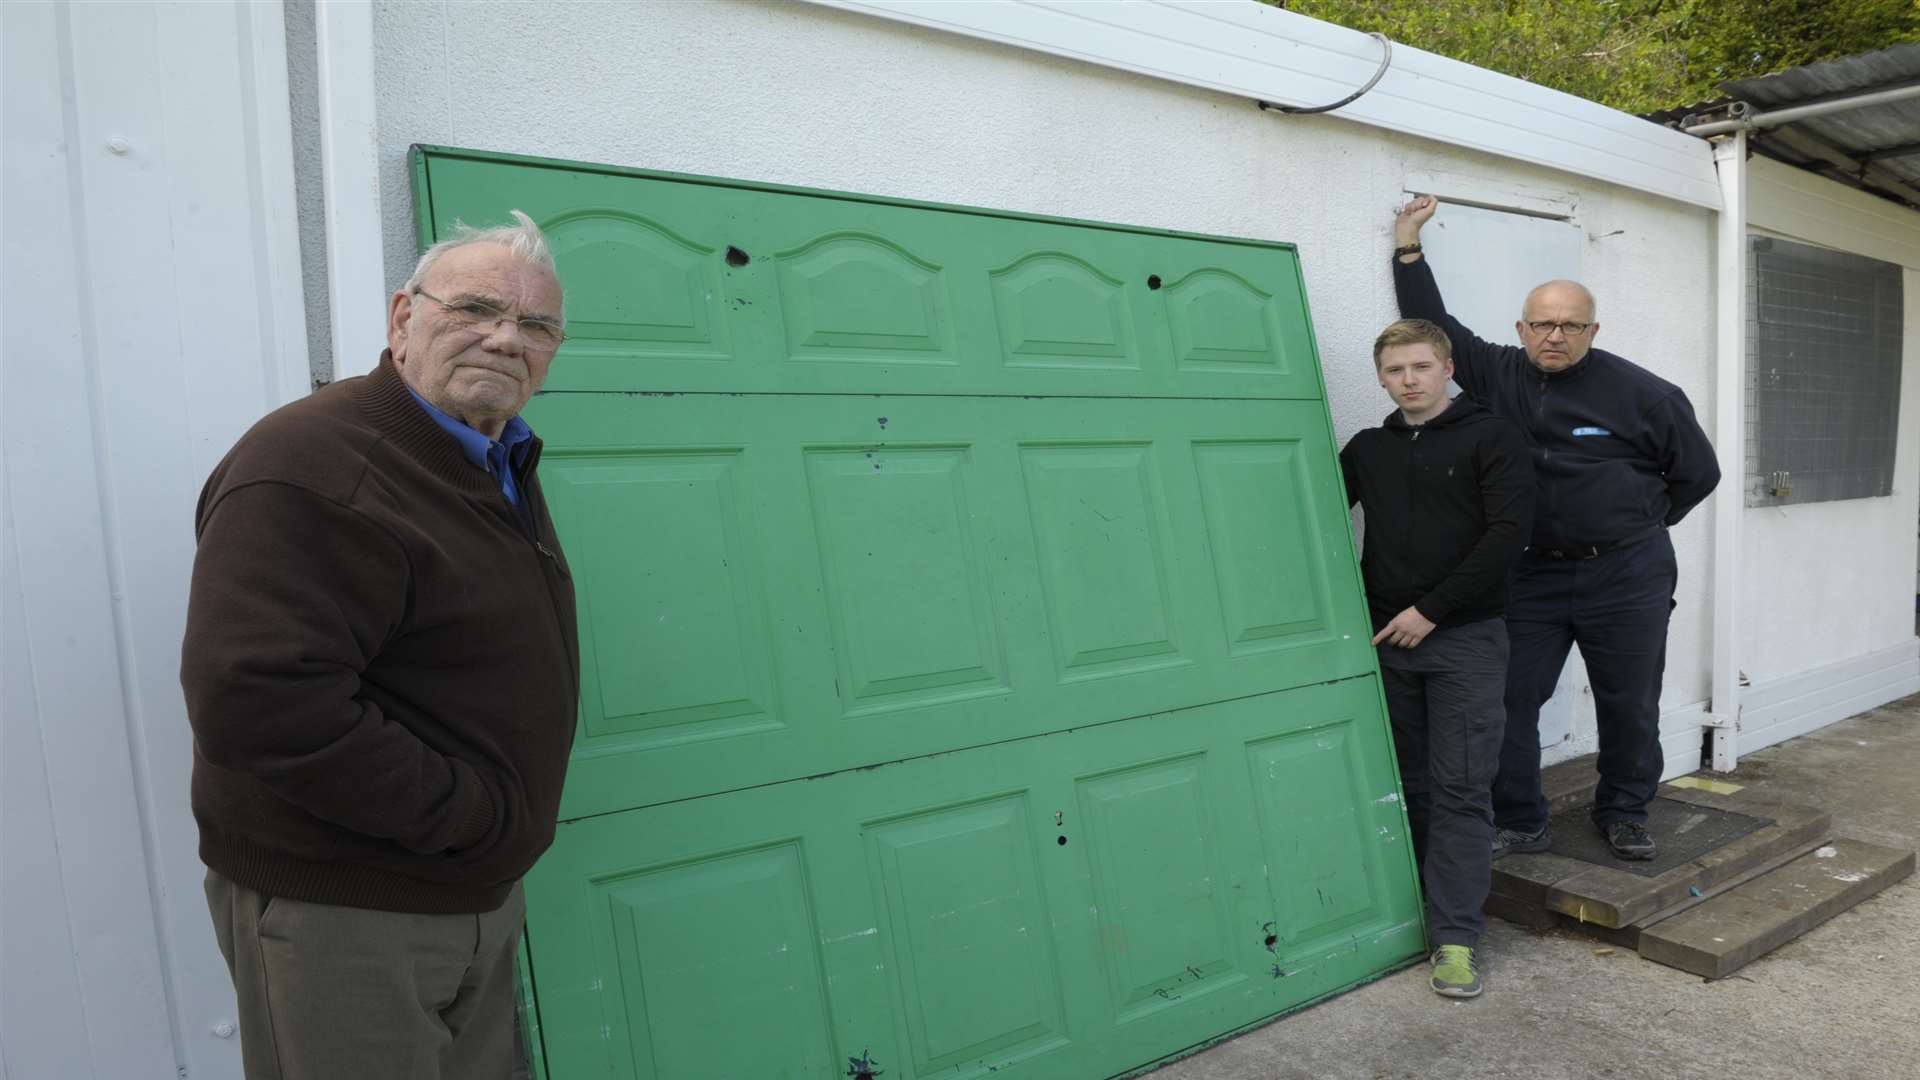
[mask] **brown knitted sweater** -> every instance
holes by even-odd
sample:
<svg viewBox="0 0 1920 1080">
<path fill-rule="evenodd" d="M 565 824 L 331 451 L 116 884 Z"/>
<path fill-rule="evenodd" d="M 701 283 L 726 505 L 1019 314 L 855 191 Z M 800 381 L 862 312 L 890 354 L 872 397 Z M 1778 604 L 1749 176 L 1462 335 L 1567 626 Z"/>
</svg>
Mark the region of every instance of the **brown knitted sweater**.
<svg viewBox="0 0 1920 1080">
<path fill-rule="evenodd" d="M 402 912 L 465 913 L 493 910 L 551 842 L 576 716 L 579 662 L 572 581 L 534 472 L 541 446 L 535 439 L 518 485 L 535 527 L 531 537 L 489 474 L 466 460 L 458 443 L 419 407 L 385 354 L 373 375 L 337 382 L 260 420 L 215 468 L 202 493 L 181 677 L 196 742 L 191 794 L 205 863 L 219 874 L 271 896 Z"/>
</svg>

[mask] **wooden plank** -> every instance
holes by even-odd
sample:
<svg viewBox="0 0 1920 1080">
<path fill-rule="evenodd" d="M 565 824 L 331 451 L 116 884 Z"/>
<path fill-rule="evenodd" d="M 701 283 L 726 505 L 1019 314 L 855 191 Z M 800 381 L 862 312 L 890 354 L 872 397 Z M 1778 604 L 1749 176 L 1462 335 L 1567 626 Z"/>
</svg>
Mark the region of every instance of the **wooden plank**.
<svg viewBox="0 0 1920 1080">
<path fill-rule="evenodd" d="M 1548 853 L 1512 855 L 1493 863 L 1488 912 L 1522 925 L 1542 927 L 1550 920 L 1632 948 L 1638 930 L 1678 913 L 1813 849 L 1831 836 L 1830 816 L 1781 801 L 1752 786 L 1728 794 L 1663 785 L 1658 795 L 1675 801 L 1773 819 L 1775 823 L 1663 875 L 1648 878 L 1616 867 Z M 1590 798 L 1591 757 L 1571 760 L 1543 770 L 1543 784 L 1551 801 Z"/>
<path fill-rule="evenodd" d="M 1554 925 L 1579 932 L 1614 945 L 1638 950 L 1642 935 L 1650 928 L 1685 911 L 1690 910 L 1749 881 L 1780 868 L 1816 849 L 1828 841 L 1823 837 L 1804 846 L 1791 849 L 1770 860 L 1756 865 L 1733 878 L 1703 892 L 1697 897 L 1690 895 L 1684 900 L 1624 927 L 1613 928 L 1581 923 L 1565 914 L 1550 913 Z"/>
<path fill-rule="evenodd" d="M 1592 869 L 1594 864 L 1547 852 L 1509 855 L 1493 863 L 1490 892 L 1521 903 L 1546 909 L 1549 891 L 1561 881 L 1578 876 Z"/>
<path fill-rule="evenodd" d="M 1546 891 L 1558 881 L 1585 871 L 1590 864 L 1548 853 L 1510 855 L 1493 864 L 1491 888 L 1485 910 L 1489 914 L 1520 925 L 1541 929 L 1557 925 L 1558 915 L 1546 906 Z M 1549 815 L 1591 800 L 1598 778 L 1594 768 L 1595 755 L 1587 755 L 1543 768 L 1542 783 L 1549 805 Z"/>
<path fill-rule="evenodd" d="M 1830 833 L 1831 817 L 1822 811 L 1781 805 L 1768 810 L 1776 823 L 1735 840 L 1665 874 L 1647 877 L 1611 867 L 1588 864 L 1586 871 L 1559 880 L 1546 889 L 1545 906 L 1583 921 L 1617 929 L 1686 900 L 1696 888 L 1703 892 L 1796 847 L 1802 848 Z"/>
<path fill-rule="evenodd" d="M 1483 908 L 1485 914 L 1530 929 L 1551 929 L 1560 926 L 1564 917 L 1537 905 L 1531 904 L 1497 893 L 1490 892 Z"/>
<path fill-rule="evenodd" d="M 1914 853 L 1843 837 L 1772 872 L 1729 891 L 1696 908 L 1649 928 L 1640 937 L 1639 952 L 1648 959 L 1710 978 L 1722 978 L 1912 874 L 1916 863 Z"/>
</svg>

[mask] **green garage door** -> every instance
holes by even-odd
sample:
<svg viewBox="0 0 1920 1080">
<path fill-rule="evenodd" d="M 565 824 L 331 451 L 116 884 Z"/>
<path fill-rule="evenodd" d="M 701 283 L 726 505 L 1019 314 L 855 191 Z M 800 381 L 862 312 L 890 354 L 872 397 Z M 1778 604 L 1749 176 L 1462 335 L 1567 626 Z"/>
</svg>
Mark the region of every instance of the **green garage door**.
<svg viewBox="0 0 1920 1080">
<path fill-rule="evenodd" d="M 583 711 L 556 845 L 529 879 L 528 956 L 543 1064 L 550 1077 L 1096 1077 L 1124 1072 L 1381 973 L 1423 948 L 1416 889 L 1298 261 L 1291 247 L 449 150 L 414 155 L 423 244 L 459 220 L 489 224 L 522 207 L 549 231 L 566 288 L 570 337 L 528 419 L 549 443 L 541 472 L 576 574 L 583 644 Z"/>
</svg>

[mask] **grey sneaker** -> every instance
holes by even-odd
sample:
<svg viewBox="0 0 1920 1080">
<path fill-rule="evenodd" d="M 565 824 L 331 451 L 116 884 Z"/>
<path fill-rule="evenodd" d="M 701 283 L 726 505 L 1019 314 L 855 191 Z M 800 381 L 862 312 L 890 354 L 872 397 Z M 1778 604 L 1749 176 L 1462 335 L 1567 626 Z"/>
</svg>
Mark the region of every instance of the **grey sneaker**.
<svg viewBox="0 0 1920 1080">
<path fill-rule="evenodd" d="M 1497 828 L 1492 843 L 1492 859 L 1497 860 L 1508 854 L 1542 852 L 1548 849 L 1551 840 L 1548 829 L 1543 826 L 1538 832 L 1527 832 L 1506 828 Z"/>
<path fill-rule="evenodd" d="M 1639 861 L 1652 860 L 1656 854 L 1656 843 L 1643 824 L 1630 821 L 1617 821 L 1602 827 L 1602 831 L 1615 857 L 1624 860 Z"/>
</svg>

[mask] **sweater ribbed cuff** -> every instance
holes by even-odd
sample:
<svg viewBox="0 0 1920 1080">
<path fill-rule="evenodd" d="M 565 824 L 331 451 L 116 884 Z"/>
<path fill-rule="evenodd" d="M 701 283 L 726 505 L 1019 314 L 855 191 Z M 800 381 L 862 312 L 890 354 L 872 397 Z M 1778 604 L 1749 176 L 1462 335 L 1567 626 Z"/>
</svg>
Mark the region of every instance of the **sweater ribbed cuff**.
<svg viewBox="0 0 1920 1080">
<path fill-rule="evenodd" d="M 449 843 L 449 851 L 457 853 L 464 851 L 480 843 L 491 831 L 497 814 L 490 795 L 482 786 L 481 796 Z"/>
</svg>

